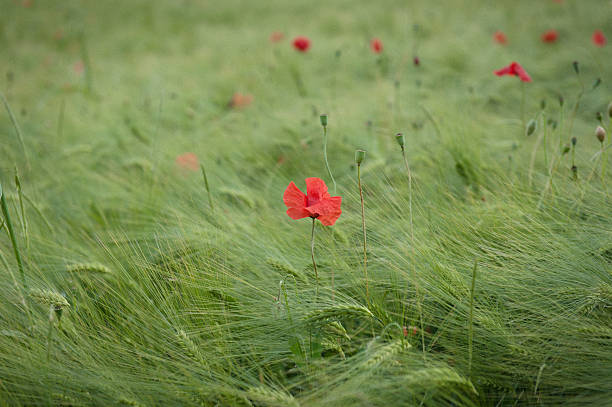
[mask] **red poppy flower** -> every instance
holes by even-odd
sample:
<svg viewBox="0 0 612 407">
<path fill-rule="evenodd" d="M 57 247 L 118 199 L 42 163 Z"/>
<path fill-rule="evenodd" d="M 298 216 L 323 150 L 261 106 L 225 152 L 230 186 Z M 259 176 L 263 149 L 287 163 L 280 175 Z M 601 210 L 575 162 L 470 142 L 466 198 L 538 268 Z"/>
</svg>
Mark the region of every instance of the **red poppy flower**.
<svg viewBox="0 0 612 407">
<path fill-rule="evenodd" d="M 593 33 L 592 37 L 592 41 L 596 46 L 603 47 L 606 43 L 607 41 L 605 36 L 601 30 L 597 30 Z"/>
<path fill-rule="evenodd" d="M 176 163 L 180 168 L 185 169 L 191 171 L 198 171 L 199 167 L 199 164 L 197 155 L 191 152 L 188 152 L 181 155 L 177 156 Z"/>
<path fill-rule="evenodd" d="M 507 43 L 507 38 L 505 34 L 501 31 L 498 31 L 494 33 L 493 38 L 495 42 L 499 44 L 504 45 Z"/>
<path fill-rule="evenodd" d="M 246 107 L 251 104 L 253 100 L 253 96 L 249 94 L 247 94 L 235 93 L 229 103 L 228 102 L 229 107 L 238 109 Z"/>
<path fill-rule="evenodd" d="M 295 220 L 308 217 L 319 219 L 323 225 L 330 226 L 334 224 L 341 214 L 341 204 L 342 198 L 339 196 L 331 197 L 324 181 L 319 178 L 313 177 L 306 179 L 307 194 L 304 194 L 292 181 L 284 192 L 283 201 L 288 208 L 287 213 L 289 217 Z"/>
<path fill-rule="evenodd" d="M 284 37 L 284 34 L 281 32 L 276 31 L 278 32 L 273 32 L 270 36 L 270 41 L 274 43 L 281 41 Z"/>
<path fill-rule="evenodd" d="M 373 38 L 370 43 L 371 48 L 374 53 L 381 53 L 383 49 L 383 45 L 381 40 L 377 38 Z"/>
<path fill-rule="evenodd" d="M 513 61 L 511 64 L 498 70 L 494 71 L 494 74 L 498 76 L 510 75 L 511 76 L 518 76 L 522 82 L 531 82 L 532 80 L 531 78 L 519 63 Z"/>
<path fill-rule="evenodd" d="M 545 32 L 541 35 L 541 38 L 542 42 L 549 43 L 555 43 L 558 38 L 558 32 L 555 30 L 553 30 L 552 29 Z"/>
<path fill-rule="evenodd" d="M 415 66 L 419 66 L 420 64 L 420 60 L 418 56 L 415 56 L 413 59 L 413 63 Z"/>
<path fill-rule="evenodd" d="M 310 47 L 310 41 L 307 37 L 301 36 L 297 36 L 293 41 L 293 45 L 295 49 L 301 52 L 306 52 Z"/>
</svg>

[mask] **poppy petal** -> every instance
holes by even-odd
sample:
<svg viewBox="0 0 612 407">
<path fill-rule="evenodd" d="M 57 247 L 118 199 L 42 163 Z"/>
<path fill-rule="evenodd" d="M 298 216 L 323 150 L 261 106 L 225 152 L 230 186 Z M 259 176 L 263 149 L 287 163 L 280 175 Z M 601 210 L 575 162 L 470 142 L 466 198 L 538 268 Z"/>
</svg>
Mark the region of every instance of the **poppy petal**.
<svg viewBox="0 0 612 407">
<path fill-rule="evenodd" d="M 308 199 L 308 206 L 314 204 L 320 200 L 325 199 L 330 197 L 327 186 L 323 180 L 319 178 L 315 177 L 306 178 L 307 193 Z"/>
<path fill-rule="evenodd" d="M 286 213 L 291 218 L 295 220 L 300 219 L 311 216 L 310 212 L 305 208 L 297 208 L 293 207 L 295 208 L 289 208 Z"/>
<path fill-rule="evenodd" d="M 509 75 L 515 75 L 515 74 L 512 69 L 512 68 L 511 64 L 510 66 L 504 67 L 498 70 L 496 70 L 495 69 L 494 74 L 498 76 Z"/>
<path fill-rule="evenodd" d="M 311 206 L 307 207 L 306 209 L 315 215 L 318 215 L 317 219 L 319 219 L 323 225 L 329 226 L 333 225 L 342 213 L 341 208 L 341 204 L 342 198 L 338 196 L 324 199 Z"/>
<path fill-rule="evenodd" d="M 295 185 L 293 181 L 291 181 L 284 193 L 283 201 L 288 208 L 304 208 L 307 203 L 307 199 L 305 194 Z"/>
</svg>

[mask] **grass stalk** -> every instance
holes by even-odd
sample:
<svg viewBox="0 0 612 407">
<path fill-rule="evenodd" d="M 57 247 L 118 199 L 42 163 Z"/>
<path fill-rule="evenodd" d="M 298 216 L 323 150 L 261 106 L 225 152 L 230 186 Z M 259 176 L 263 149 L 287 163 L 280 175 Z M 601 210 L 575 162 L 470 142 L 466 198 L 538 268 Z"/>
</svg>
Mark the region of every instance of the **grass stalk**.
<svg viewBox="0 0 612 407">
<path fill-rule="evenodd" d="M 21 130 L 16 119 L 4 94 L 0 92 L 0 96 L 7 111 L 9 115 L 11 121 L 16 132 L 23 151 L 26 165 L 29 169 L 29 160 L 25 144 Z"/>
<path fill-rule="evenodd" d="M 370 304 L 369 285 L 367 267 L 367 237 L 365 217 L 364 201 L 360 173 L 361 161 L 363 158 L 359 159 L 356 155 L 357 167 L 357 172 L 359 193 L 360 197 L 361 211 L 362 224 L 363 240 L 363 265 L 365 282 L 366 294 L 366 301 L 368 305 L 368 308 L 370 308 Z M 363 152 L 363 156 L 365 156 L 365 152 Z M 356 153 L 359 154 L 360 150 Z"/>
<path fill-rule="evenodd" d="M 200 165 L 200 166 L 205 186 L 208 196 L 209 203 L 211 210 L 215 211 L 214 210 L 214 207 L 211 192 L 209 185 L 205 168 L 203 164 Z"/>
<path fill-rule="evenodd" d="M 333 176 L 328 162 L 327 153 L 327 143 L 328 139 L 327 132 L 327 115 L 321 115 L 321 121 L 323 129 L 323 152 L 325 165 L 328 173 L 332 181 L 334 188 L 334 196 L 337 191 L 337 185 L 335 180 Z"/>
<path fill-rule="evenodd" d="M 472 367 L 473 353 L 473 313 L 474 303 L 475 287 L 478 263 L 475 259 L 474 266 L 472 272 L 471 286 L 470 291 L 470 308 L 469 313 L 468 352 L 468 367 L 469 377 L 471 378 Z"/>
</svg>

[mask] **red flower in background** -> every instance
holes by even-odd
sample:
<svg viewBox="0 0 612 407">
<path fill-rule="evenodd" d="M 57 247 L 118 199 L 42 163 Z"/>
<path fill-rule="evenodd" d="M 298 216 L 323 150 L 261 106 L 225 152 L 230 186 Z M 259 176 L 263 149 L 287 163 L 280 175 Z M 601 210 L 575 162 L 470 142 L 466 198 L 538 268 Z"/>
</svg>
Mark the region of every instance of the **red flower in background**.
<svg viewBox="0 0 612 407">
<path fill-rule="evenodd" d="M 188 152 L 181 155 L 177 156 L 176 163 L 180 168 L 185 169 L 191 171 L 198 171 L 199 167 L 199 163 L 197 155 L 191 152 Z"/>
<path fill-rule="evenodd" d="M 232 98 L 228 104 L 230 108 L 242 108 L 246 107 L 251 104 L 254 98 L 251 94 L 244 94 L 236 92 L 232 97 Z"/>
<path fill-rule="evenodd" d="M 294 48 L 299 51 L 302 52 L 306 52 L 310 47 L 311 42 L 310 41 L 307 37 L 301 36 L 297 36 L 299 37 L 294 38 L 293 43 Z"/>
<path fill-rule="evenodd" d="M 324 181 L 319 178 L 313 177 L 306 179 L 307 194 L 304 194 L 292 181 L 284 192 L 283 201 L 288 208 L 287 213 L 289 217 L 295 220 L 307 217 L 320 220 L 323 225 L 330 226 L 334 224 L 341 214 L 341 204 L 342 198 L 339 196 L 331 197 Z"/>
<path fill-rule="evenodd" d="M 276 31 L 271 34 L 269 38 L 271 42 L 276 43 L 276 42 L 280 42 L 284 37 L 284 34 L 281 32 Z"/>
<path fill-rule="evenodd" d="M 553 43 L 557 41 L 558 37 L 558 32 L 552 29 L 545 32 L 541 35 L 541 38 L 542 42 L 549 43 Z"/>
<path fill-rule="evenodd" d="M 381 40 L 377 38 L 373 38 L 370 42 L 370 46 L 373 52 L 379 54 L 377 53 L 381 53 L 383 49 L 383 45 Z"/>
<path fill-rule="evenodd" d="M 601 30 L 597 30 L 593 33 L 592 37 L 592 41 L 596 46 L 603 47 L 606 43 L 607 41 L 605 36 Z"/>
<path fill-rule="evenodd" d="M 493 38 L 495 42 L 499 44 L 504 45 L 507 43 L 507 38 L 505 34 L 501 31 L 498 31 L 494 33 Z"/>
<path fill-rule="evenodd" d="M 413 59 L 413 63 L 415 66 L 419 66 L 420 64 L 420 60 L 418 56 L 415 56 Z"/>
<path fill-rule="evenodd" d="M 512 76 L 518 76 L 522 82 L 531 82 L 532 80 L 531 78 L 520 64 L 516 62 L 512 62 L 511 64 L 498 70 L 494 71 L 494 75 L 501 76 L 507 75 Z"/>
</svg>

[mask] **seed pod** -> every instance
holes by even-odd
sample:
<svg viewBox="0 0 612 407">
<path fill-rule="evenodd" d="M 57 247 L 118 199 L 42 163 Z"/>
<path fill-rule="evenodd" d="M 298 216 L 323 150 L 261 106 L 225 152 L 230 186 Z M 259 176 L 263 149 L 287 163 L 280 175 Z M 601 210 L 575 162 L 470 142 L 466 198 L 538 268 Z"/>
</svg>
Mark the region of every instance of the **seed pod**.
<svg viewBox="0 0 612 407">
<path fill-rule="evenodd" d="M 324 127 L 326 127 L 328 122 L 328 115 L 326 114 L 322 114 L 320 117 L 321 125 Z"/>
<path fill-rule="evenodd" d="M 563 149 L 561 153 L 563 155 L 567 154 L 570 150 L 570 148 L 568 144 L 566 144 Z"/>
<path fill-rule="evenodd" d="M 596 129 L 595 134 L 598 140 L 603 144 L 603 141 L 604 143 L 606 133 L 603 127 L 599 126 Z"/>
<path fill-rule="evenodd" d="M 362 150 L 356 150 L 355 155 L 355 163 L 358 165 L 360 165 L 365 158 L 366 151 Z"/>
</svg>

